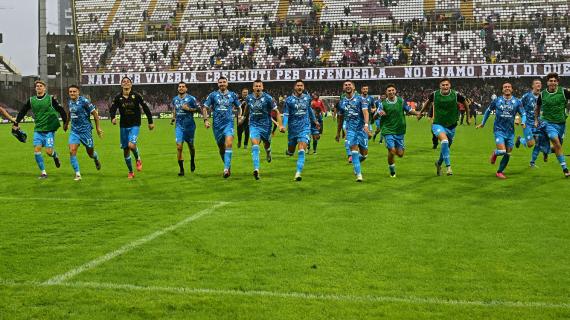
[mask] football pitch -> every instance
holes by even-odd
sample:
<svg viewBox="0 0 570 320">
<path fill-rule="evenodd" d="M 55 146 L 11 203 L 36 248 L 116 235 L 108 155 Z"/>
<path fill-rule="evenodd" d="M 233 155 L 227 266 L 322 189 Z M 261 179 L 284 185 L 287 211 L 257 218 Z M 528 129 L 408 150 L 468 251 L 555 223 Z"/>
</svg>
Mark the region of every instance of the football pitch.
<svg viewBox="0 0 570 320">
<path fill-rule="evenodd" d="M 75 183 L 67 150 L 67 133 L 58 130 L 56 144 L 63 165 L 56 169 L 51 158 L 45 157 L 49 179 L 39 180 L 31 143 L 32 125 L 21 126 L 29 135 L 28 143 L 21 144 L 9 135 L 9 126 L 0 126 L 0 307 L 0 319 L 154 319 L 159 318 L 204 319 L 570 319 L 570 258 L 569 179 L 565 179 L 553 154 L 546 164 L 540 155 L 537 169 L 528 168 L 531 149 L 515 149 L 505 173 L 509 179 L 498 180 L 488 159 L 494 146 L 491 120 L 484 129 L 460 125 L 450 152 L 454 176 L 436 176 L 434 164 L 440 150 L 432 150 L 429 121 L 409 118 L 405 158 L 396 160 L 398 178 L 389 178 L 385 146 L 371 141 L 369 158 L 363 163 L 364 183 L 356 183 L 342 144 L 334 141 L 336 123 L 327 117 L 317 155 L 307 155 L 302 182 L 293 182 L 297 156 L 285 156 L 286 134 L 277 133 L 273 140 L 273 162 L 267 163 L 262 149 L 261 180 L 254 181 L 250 150 L 234 148 L 231 178 L 222 179 L 222 165 L 211 131 L 203 128 L 201 119 L 197 121 L 196 144 L 196 172 L 190 173 L 187 146 L 184 151 L 187 176 L 178 178 L 173 126 L 166 120 L 156 120 L 156 129 L 150 133 L 144 124 L 138 142 L 145 168 L 130 182 L 119 145 L 119 128 L 103 120 L 104 139 L 94 138 L 103 168 L 98 172 L 82 147 L 78 154 L 83 180 Z"/>
</svg>

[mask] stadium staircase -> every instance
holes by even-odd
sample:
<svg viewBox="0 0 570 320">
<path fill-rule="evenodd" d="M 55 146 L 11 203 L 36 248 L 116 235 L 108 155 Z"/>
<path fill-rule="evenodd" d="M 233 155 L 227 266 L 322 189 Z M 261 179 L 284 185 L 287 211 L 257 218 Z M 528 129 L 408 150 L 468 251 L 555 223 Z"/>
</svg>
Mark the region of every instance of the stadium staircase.
<svg viewBox="0 0 570 320">
<path fill-rule="evenodd" d="M 188 7 L 188 0 L 179 0 L 179 4 L 180 2 L 183 6 L 183 11 L 176 15 L 176 17 L 175 21 L 173 25 L 175 30 L 177 30 L 179 27 L 181 23 L 185 13 Z"/>
<path fill-rule="evenodd" d="M 436 0 L 424 0 L 424 12 L 428 13 L 430 12 L 434 12 L 436 8 Z"/>
<path fill-rule="evenodd" d="M 320 22 L 321 14 L 324 7 L 324 5 L 323 0 L 314 0 L 313 2 L 313 6 L 319 8 L 316 13 L 316 24 L 319 24 Z"/>
<path fill-rule="evenodd" d="M 156 8 L 158 0 L 150 0 L 149 6 L 147 10 L 147 17 L 149 17 L 150 18 L 153 14 Z M 143 22 L 139 30 L 138 35 L 142 37 L 143 36 L 145 35 L 145 23 Z"/>
<path fill-rule="evenodd" d="M 121 0 L 115 0 L 115 2 L 113 5 L 113 6 L 108 15 L 103 28 L 103 34 L 109 34 L 109 29 L 113 22 L 117 12 L 120 6 L 121 2 Z"/>
<path fill-rule="evenodd" d="M 472 21 L 474 20 L 474 5 L 473 0 L 462 0 L 460 3 L 460 12 L 462 16 L 463 16 L 465 20 Z"/>
<path fill-rule="evenodd" d="M 289 0 L 279 0 L 279 2 L 277 10 L 277 17 L 279 21 L 286 21 L 289 9 Z"/>
<path fill-rule="evenodd" d="M 321 57 L 321 62 L 325 63 L 329 61 L 331 57 L 331 50 L 326 50 L 322 52 Z"/>
</svg>

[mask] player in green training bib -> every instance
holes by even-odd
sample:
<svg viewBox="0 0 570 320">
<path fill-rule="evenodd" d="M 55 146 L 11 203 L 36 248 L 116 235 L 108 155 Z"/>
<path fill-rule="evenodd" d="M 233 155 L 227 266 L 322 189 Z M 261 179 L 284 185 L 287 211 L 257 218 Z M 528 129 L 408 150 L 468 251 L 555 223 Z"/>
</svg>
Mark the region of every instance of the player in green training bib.
<svg viewBox="0 0 570 320">
<path fill-rule="evenodd" d="M 422 116 L 424 111 L 433 103 L 433 116 L 432 133 L 436 136 L 441 144 L 440 158 L 435 163 L 438 177 L 441 175 L 441 167 L 444 162 L 447 168 L 447 175 L 451 176 L 453 173 L 451 169 L 450 152 L 450 147 L 453 141 L 456 126 L 459 119 L 459 108 L 458 103 L 462 103 L 467 110 L 470 104 L 468 100 L 462 95 L 451 89 L 451 83 L 449 78 L 442 78 L 439 83 L 440 89 L 431 94 L 428 100 L 424 102 L 422 108 L 417 116 L 419 121 Z M 468 117 L 465 123 L 470 124 Z"/>
<path fill-rule="evenodd" d="M 47 175 L 41 149 L 45 147 L 46 154 L 54 159 L 55 165 L 59 169 L 60 163 L 57 153 L 54 148 L 55 137 L 55 133 L 60 126 L 58 115 L 61 116 L 63 123 L 67 123 L 67 115 L 65 111 L 54 97 L 46 93 L 46 86 L 45 82 L 38 79 L 35 83 L 36 96 L 32 96 L 27 102 L 17 116 L 13 129 L 19 130 L 19 124 L 30 109 L 34 118 L 35 124 L 33 140 L 35 159 L 41 172 L 40 179 L 47 179 Z M 64 127 L 64 131 L 67 131 L 67 127 Z"/>
<path fill-rule="evenodd" d="M 554 152 L 562 168 L 565 177 L 570 177 L 570 173 L 566 165 L 564 153 L 562 147 L 563 140 L 565 133 L 566 121 L 567 117 L 566 106 L 570 98 L 570 91 L 559 86 L 559 77 L 557 73 L 549 73 L 546 78 L 547 88 L 543 90 L 537 100 L 535 112 L 535 127 L 538 127 L 540 119 L 542 121 L 547 135 L 553 146 Z"/>
<path fill-rule="evenodd" d="M 378 108 L 375 115 L 375 119 L 380 118 L 381 133 L 385 140 L 388 151 L 388 163 L 391 177 L 396 178 L 395 163 L 395 156 L 403 157 L 405 148 L 404 137 L 406 130 L 406 120 L 405 115 L 408 114 L 418 115 L 418 113 L 409 106 L 403 98 L 397 96 L 397 90 L 394 84 L 388 84 L 385 91 L 386 95 L 386 99 L 381 99 L 377 105 Z"/>
</svg>

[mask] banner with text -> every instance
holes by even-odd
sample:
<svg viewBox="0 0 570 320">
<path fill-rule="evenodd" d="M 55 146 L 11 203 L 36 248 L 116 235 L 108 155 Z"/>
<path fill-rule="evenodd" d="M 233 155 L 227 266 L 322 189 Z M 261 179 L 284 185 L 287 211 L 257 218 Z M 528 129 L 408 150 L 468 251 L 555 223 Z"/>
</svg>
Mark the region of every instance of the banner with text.
<svg viewBox="0 0 570 320">
<path fill-rule="evenodd" d="M 136 85 L 175 84 L 181 81 L 189 83 L 215 83 L 219 77 L 224 76 L 231 82 L 251 82 L 257 79 L 268 82 L 277 81 L 293 81 L 300 78 L 306 81 L 340 81 L 348 79 L 355 80 L 421 79 L 427 79 L 447 77 L 452 78 L 496 78 L 541 77 L 551 72 L 556 72 L 561 76 L 570 76 L 570 62 L 563 63 L 536 63 L 461 65 L 398 66 L 394 67 L 356 67 L 334 68 L 288 69 L 260 69 L 238 70 L 223 70 L 164 72 L 143 72 L 82 74 L 81 83 L 85 86 L 97 86 L 120 85 L 121 79 L 125 76 L 130 77 Z"/>
</svg>

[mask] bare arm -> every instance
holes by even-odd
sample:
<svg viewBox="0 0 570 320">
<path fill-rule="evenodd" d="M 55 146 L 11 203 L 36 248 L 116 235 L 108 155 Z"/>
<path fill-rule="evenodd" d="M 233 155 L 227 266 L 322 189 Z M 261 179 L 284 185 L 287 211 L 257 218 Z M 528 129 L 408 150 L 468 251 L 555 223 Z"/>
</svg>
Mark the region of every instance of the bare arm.
<svg viewBox="0 0 570 320">
<path fill-rule="evenodd" d="M 337 111 L 337 133 L 335 139 L 338 142 L 340 139 L 340 133 L 342 130 L 343 123 L 344 117 L 341 113 L 340 115 Z"/>
<path fill-rule="evenodd" d="M 418 120 L 422 118 L 423 117 L 423 113 L 427 110 L 429 106 L 431 106 L 432 103 L 428 100 L 427 100 L 422 104 L 422 108 L 421 106 L 420 111 L 418 111 L 416 115 L 417 115 Z"/>
<path fill-rule="evenodd" d="M 96 109 L 91 112 L 92 116 L 93 114 L 96 129 L 97 135 L 101 138 L 103 134 L 103 132 L 100 126 L 100 119 L 98 113 L 98 112 Z"/>
<path fill-rule="evenodd" d="M 0 112 L 2 115 L 4 117 L 10 121 L 14 123 L 16 122 L 16 119 L 11 116 L 4 108 L 0 107 Z"/>
</svg>

